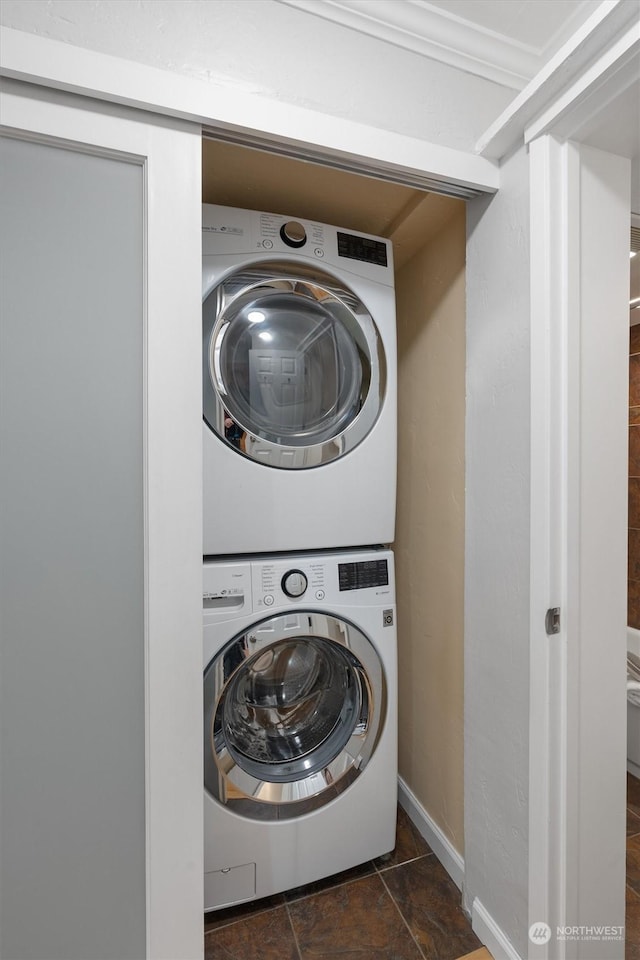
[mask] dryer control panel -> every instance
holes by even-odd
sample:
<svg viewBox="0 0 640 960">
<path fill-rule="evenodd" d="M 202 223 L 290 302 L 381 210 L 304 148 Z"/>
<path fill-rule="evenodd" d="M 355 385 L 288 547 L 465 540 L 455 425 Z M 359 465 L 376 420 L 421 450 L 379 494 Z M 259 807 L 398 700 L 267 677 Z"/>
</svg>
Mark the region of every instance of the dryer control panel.
<svg viewBox="0 0 640 960">
<path fill-rule="evenodd" d="M 337 268 L 393 287 L 393 248 L 390 240 L 313 221 L 265 212 L 243 210 L 212 204 L 203 204 L 203 257 L 236 256 L 240 254 L 285 255 L 288 259 L 292 254 L 309 262 Z"/>
</svg>

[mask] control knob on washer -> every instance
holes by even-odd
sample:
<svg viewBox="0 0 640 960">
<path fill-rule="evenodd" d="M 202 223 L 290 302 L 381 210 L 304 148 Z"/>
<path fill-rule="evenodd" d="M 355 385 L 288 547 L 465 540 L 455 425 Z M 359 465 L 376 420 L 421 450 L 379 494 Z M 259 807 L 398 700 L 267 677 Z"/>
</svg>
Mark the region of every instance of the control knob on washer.
<svg viewBox="0 0 640 960">
<path fill-rule="evenodd" d="M 296 569 L 291 569 L 282 578 L 281 584 L 284 594 L 293 599 L 301 597 L 306 591 L 308 584 L 307 578 L 303 571 Z"/>
<path fill-rule="evenodd" d="M 280 236 L 284 243 L 293 248 L 299 248 L 305 245 L 307 238 L 306 231 L 303 225 L 296 221 L 290 221 L 281 225 Z"/>
</svg>

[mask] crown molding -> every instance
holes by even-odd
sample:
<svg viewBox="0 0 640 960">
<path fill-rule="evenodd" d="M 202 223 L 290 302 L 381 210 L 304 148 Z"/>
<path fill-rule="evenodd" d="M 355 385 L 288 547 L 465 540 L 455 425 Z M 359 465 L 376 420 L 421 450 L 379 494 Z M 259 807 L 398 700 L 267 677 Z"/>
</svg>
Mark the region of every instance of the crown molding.
<svg viewBox="0 0 640 960">
<path fill-rule="evenodd" d="M 291 0 L 279 0 L 279 2 L 464 71 L 519 91 L 523 89 L 543 63 L 542 51 L 482 27 L 422 0 Z"/>
</svg>

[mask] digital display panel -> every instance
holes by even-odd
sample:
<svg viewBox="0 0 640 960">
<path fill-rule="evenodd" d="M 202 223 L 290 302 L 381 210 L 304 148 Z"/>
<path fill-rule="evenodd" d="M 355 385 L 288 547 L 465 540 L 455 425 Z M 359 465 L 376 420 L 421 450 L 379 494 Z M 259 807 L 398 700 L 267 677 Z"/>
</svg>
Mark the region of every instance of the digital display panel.
<svg viewBox="0 0 640 960">
<path fill-rule="evenodd" d="M 337 235 L 339 256 L 347 258 L 375 264 L 388 267 L 387 248 L 385 243 L 365 237 L 338 232 Z"/>
<path fill-rule="evenodd" d="M 342 563 L 338 564 L 339 578 L 339 590 L 344 591 L 389 585 L 388 565 L 386 559 L 378 559 L 358 562 Z"/>
</svg>

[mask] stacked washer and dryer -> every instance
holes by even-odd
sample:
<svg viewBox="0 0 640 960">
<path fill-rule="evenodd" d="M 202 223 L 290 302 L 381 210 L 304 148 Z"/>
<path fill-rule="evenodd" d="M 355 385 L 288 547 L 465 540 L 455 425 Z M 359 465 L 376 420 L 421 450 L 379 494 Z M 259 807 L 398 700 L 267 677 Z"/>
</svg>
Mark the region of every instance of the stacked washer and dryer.
<svg viewBox="0 0 640 960">
<path fill-rule="evenodd" d="M 273 894 L 331 875 L 390 851 L 395 845 L 397 761 L 396 615 L 393 555 L 387 546 L 394 538 L 396 474 L 396 336 L 392 251 L 390 241 L 331 226 L 265 213 L 205 204 L 203 210 L 204 676 L 204 780 L 205 910 L 211 910 Z"/>
</svg>

